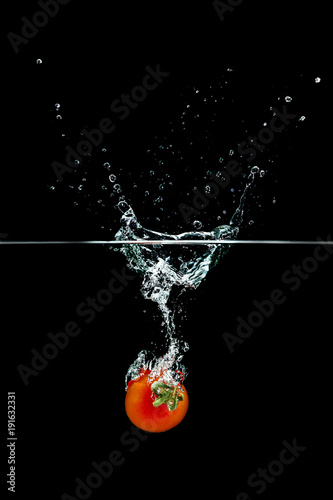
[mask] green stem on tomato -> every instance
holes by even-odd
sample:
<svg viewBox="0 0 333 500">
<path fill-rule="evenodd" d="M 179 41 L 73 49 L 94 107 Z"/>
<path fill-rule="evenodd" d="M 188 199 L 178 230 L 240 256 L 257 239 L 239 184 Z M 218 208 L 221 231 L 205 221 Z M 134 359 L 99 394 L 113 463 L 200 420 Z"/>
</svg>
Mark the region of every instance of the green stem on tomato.
<svg viewBox="0 0 333 500">
<path fill-rule="evenodd" d="M 152 383 L 151 388 L 152 392 L 158 397 L 152 403 L 155 408 L 163 404 L 167 404 L 168 408 L 172 411 L 176 409 L 178 405 L 178 401 L 183 400 L 184 396 L 177 388 L 171 385 L 164 384 L 163 382 L 156 381 Z"/>
</svg>

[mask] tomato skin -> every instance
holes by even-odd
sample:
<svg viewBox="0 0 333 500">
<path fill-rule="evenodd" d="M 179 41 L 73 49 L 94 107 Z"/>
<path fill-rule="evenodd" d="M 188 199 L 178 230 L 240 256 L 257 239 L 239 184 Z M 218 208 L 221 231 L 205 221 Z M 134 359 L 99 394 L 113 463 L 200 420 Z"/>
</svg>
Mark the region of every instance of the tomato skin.
<svg viewBox="0 0 333 500">
<path fill-rule="evenodd" d="M 184 386 L 182 386 L 184 399 L 178 402 L 177 409 L 170 411 L 165 403 L 155 408 L 152 403 L 156 398 L 151 389 L 151 385 L 152 381 L 148 382 L 148 373 L 144 373 L 137 379 L 129 382 L 125 399 L 125 408 L 127 415 L 135 426 L 145 431 L 152 432 L 164 432 L 178 425 L 183 419 L 187 412 L 189 403 L 188 394 Z"/>
</svg>

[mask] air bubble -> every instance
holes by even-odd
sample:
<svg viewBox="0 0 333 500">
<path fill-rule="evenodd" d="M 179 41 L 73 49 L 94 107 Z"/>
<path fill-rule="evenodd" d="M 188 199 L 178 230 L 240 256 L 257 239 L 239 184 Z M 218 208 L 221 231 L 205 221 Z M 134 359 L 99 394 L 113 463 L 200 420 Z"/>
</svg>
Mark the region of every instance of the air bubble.
<svg viewBox="0 0 333 500">
<path fill-rule="evenodd" d="M 192 224 L 195 229 L 198 230 L 202 228 L 202 223 L 199 221 L 197 220 L 192 223 L 194 224 Z"/>
<path fill-rule="evenodd" d="M 127 202 L 125 201 L 120 201 L 117 206 L 122 213 L 124 213 L 128 211 L 130 207 L 129 206 Z"/>
<path fill-rule="evenodd" d="M 315 80 L 316 83 L 320 83 L 321 82 L 321 78 L 320 77 L 316 77 Z"/>
<path fill-rule="evenodd" d="M 264 177 L 265 173 L 264 169 L 263 171 L 262 169 L 260 172 L 260 177 Z"/>
<path fill-rule="evenodd" d="M 286 102 L 291 102 L 292 101 L 292 97 L 290 96 L 286 96 L 285 99 Z"/>
<path fill-rule="evenodd" d="M 109 176 L 109 180 L 112 182 L 115 182 L 116 180 L 116 175 L 112 174 Z"/>
<path fill-rule="evenodd" d="M 257 166 L 253 166 L 251 169 L 251 173 L 253 174 L 257 174 L 259 171 L 259 167 Z"/>
<path fill-rule="evenodd" d="M 42 64 L 42 60 L 41 59 L 37 59 L 36 62 L 38 64 Z"/>
</svg>

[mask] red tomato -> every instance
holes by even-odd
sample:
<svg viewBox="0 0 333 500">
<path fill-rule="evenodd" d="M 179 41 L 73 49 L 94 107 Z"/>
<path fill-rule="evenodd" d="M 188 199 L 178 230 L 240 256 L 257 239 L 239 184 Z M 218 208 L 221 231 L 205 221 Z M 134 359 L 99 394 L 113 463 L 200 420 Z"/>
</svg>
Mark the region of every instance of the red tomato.
<svg viewBox="0 0 333 500">
<path fill-rule="evenodd" d="M 183 419 L 187 412 L 189 403 L 188 394 L 184 386 L 180 389 L 179 384 L 175 386 L 164 384 L 158 380 L 148 380 L 150 370 L 142 370 L 138 378 L 129 382 L 125 399 L 125 409 L 129 418 L 135 426 L 145 431 L 152 432 L 163 432 L 172 428 L 179 424 Z"/>
</svg>

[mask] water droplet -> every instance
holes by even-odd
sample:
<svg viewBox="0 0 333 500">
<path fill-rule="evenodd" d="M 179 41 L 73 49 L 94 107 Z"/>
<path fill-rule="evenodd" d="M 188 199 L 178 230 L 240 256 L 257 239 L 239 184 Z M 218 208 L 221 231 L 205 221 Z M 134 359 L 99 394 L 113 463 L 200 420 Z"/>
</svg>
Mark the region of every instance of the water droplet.
<svg viewBox="0 0 333 500">
<path fill-rule="evenodd" d="M 291 102 L 292 101 L 292 97 L 290 96 L 286 96 L 285 99 L 286 102 Z"/>
<path fill-rule="evenodd" d="M 194 229 L 198 230 L 202 228 L 202 223 L 200 221 L 196 220 L 197 221 L 194 221 L 192 225 L 193 225 Z"/>
<path fill-rule="evenodd" d="M 252 221 L 251 219 L 248 224 L 251 225 L 255 224 L 254 223 L 253 219 Z"/>
<path fill-rule="evenodd" d="M 55 190 L 55 186 L 50 186 L 49 190 L 50 189 L 51 190 Z"/>
<path fill-rule="evenodd" d="M 145 195 L 146 197 L 149 196 L 149 191 L 145 191 Z"/>
<path fill-rule="evenodd" d="M 156 173 L 152 170 L 150 172 L 151 177 L 152 176 Z"/>
<path fill-rule="evenodd" d="M 211 192 L 211 186 L 207 185 L 206 185 L 204 189 L 204 191 L 207 195 L 208 194 Z"/>
<path fill-rule="evenodd" d="M 130 208 L 127 202 L 125 201 L 120 201 L 117 206 L 122 213 L 124 213 L 130 209 Z"/>
<path fill-rule="evenodd" d="M 304 121 L 306 118 L 304 115 L 300 117 L 299 120 L 300 121 Z"/>
<path fill-rule="evenodd" d="M 229 152 L 229 156 L 232 156 L 234 154 L 234 150 L 231 149 Z"/>
<path fill-rule="evenodd" d="M 260 172 L 260 177 L 264 177 L 265 173 L 264 169 L 263 171 L 262 169 Z"/>
<path fill-rule="evenodd" d="M 58 120 L 62 120 L 62 116 L 60 115 L 56 115 L 56 119 Z"/>
<path fill-rule="evenodd" d="M 257 166 L 253 166 L 251 169 L 251 173 L 253 174 L 257 174 L 259 171 L 259 167 Z"/>
<path fill-rule="evenodd" d="M 231 188 L 230 191 L 233 192 L 234 192 L 234 188 Z"/>
<path fill-rule="evenodd" d="M 272 201 L 273 204 L 276 204 L 276 198 L 274 197 Z"/>
<path fill-rule="evenodd" d="M 107 152 L 107 149 L 106 148 L 102 148 L 102 152 Z"/>
<path fill-rule="evenodd" d="M 37 59 L 36 62 L 38 64 L 42 64 L 42 60 L 41 59 Z"/>
<path fill-rule="evenodd" d="M 73 204 L 74 206 L 78 206 L 78 202 L 75 201 Z"/>
<path fill-rule="evenodd" d="M 115 182 L 116 180 L 116 175 L 112 174 L 109 176 L 109 180 L 112 182 Z"/>
<path fill-rule="evenodd" d="M 315 80 L 316 83 L 320 83 L 321 82 L 321 78 L 320 77 L 316 77 Z"/>
<path fill-rule="evenodd" d="M 83 189 L 83 185 L 79 185 L 78 188 L 79 192 L 80 191 Z"/>
<path fill-rule="evenodd" d="M 110 165 L 110 163 L 108 162 L 106 162 L 102 165 L 106 168 L 109 169 Z"/>
<path fill-rule="evenodd" d="M 60 106 L 59 102 L 58 104 L 57 102 L 55 105 L 56 110 L 59 110 Z"/>
</svg>

